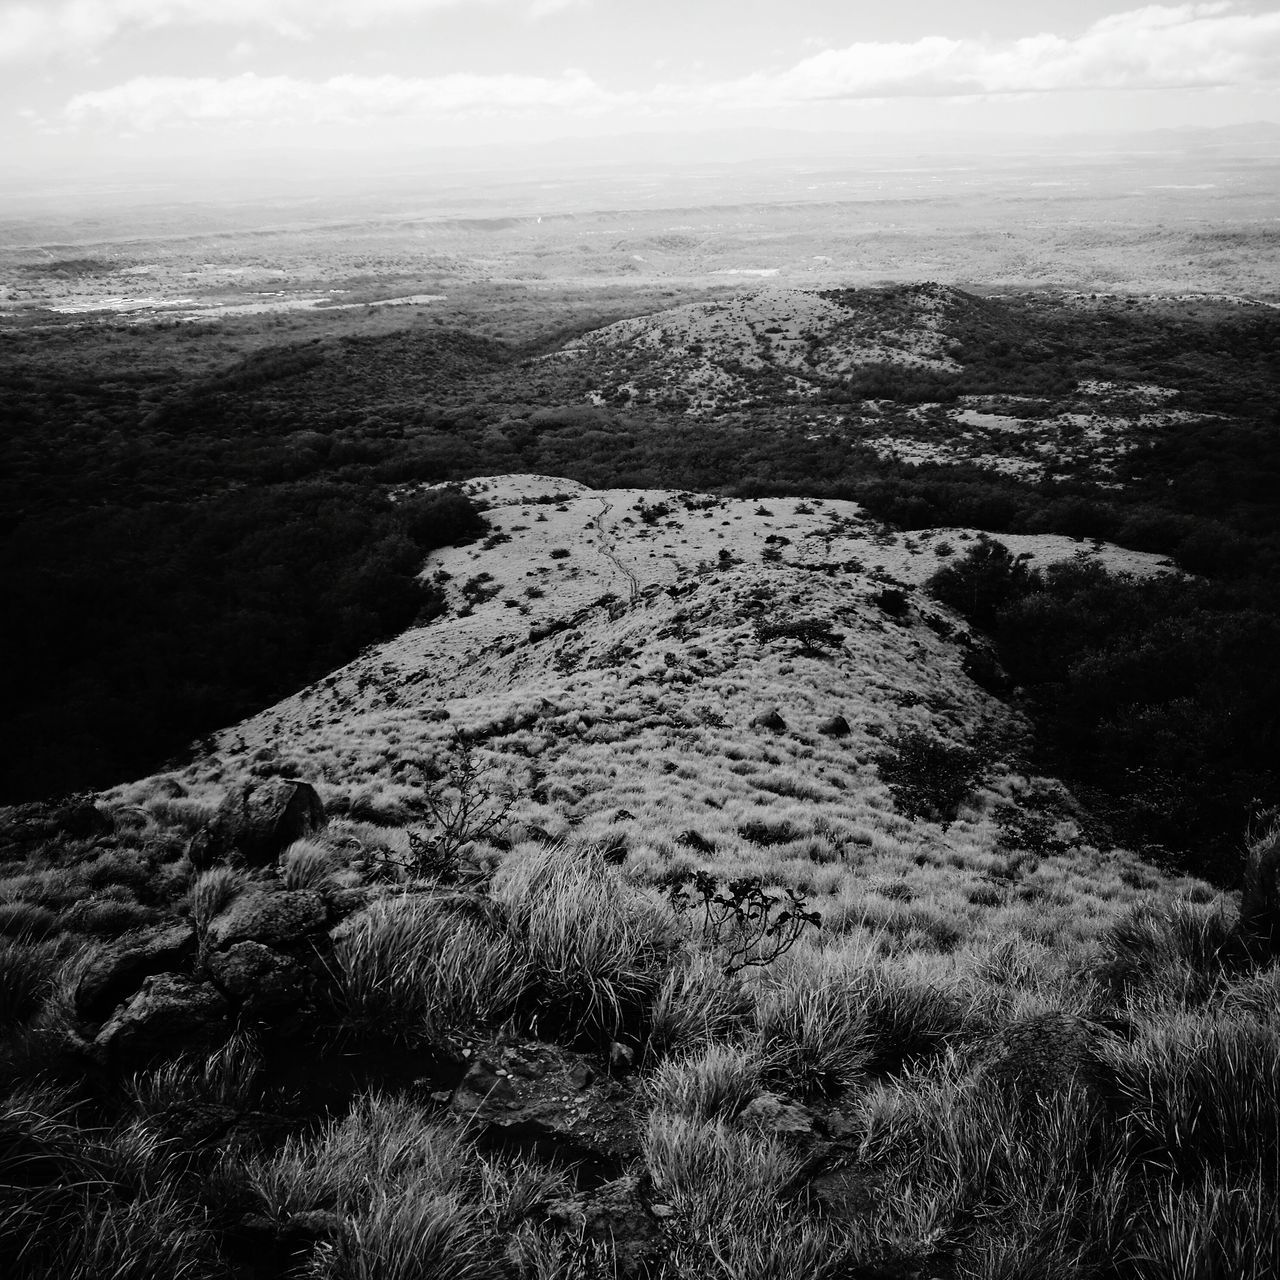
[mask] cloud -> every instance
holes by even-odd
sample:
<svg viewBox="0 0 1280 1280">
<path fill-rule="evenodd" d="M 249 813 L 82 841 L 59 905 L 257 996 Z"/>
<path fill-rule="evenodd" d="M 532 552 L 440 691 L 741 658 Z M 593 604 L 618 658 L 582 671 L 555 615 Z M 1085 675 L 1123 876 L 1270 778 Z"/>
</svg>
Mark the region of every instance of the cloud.
<svg viewBox="0 0 1280 1280">
<path fill-rule="evenodd" d="M 716 87 L 723 100 L 813 101 L 891 97 L 943 97 L 1093 90 L 1139 90 L 1257 84 L 1280 79 L 1280 13 L 1238 13 L 1225 3 L 1154 5 L 1105 17 L 1074 38 L 1045 33 L 1006 42 L 927 36 L 910 43 L 860 43 L 819 53 L 776 75 L 751 77 Z"/>
<path fill-rule="evenodd" d="M 504 4 L 524 10 L 531 17 L 539 19 L 587 0 L 0 0 L 0 61 L 15 61 L 73 52 L 88 53 L 129 32 L 198 25 L 258 29 L 296 38 L 328 28 L 367 28 L 388 22 L 411 20 L 449 9 L 493 7 Z"/>
<path fill-rule="evenodd" d="M 1280 82 L 1280 13 L 1241 13 L 1222 3 L 1146 7 L 1105 17 L 1074 38 L 1044 33 L 1006 42 L 927 36 L 912 42 L 859 43 L 814 54 L 782 71 L 717 82 L 658 83 L 646 90 L 613 92 L 579 70 L 555 76 L 457 74 L 434 78 L 338 76 L 324 81 L 247 74 L 229 78 L 140 77 L 109 89 L 76 95 L 64 108 L 64 122 L 146 131 L 168 126 L 206 123 L 260 125 L 348 122 L 373 119 L 566 112 L 597 113 L 620 109 L 656 114 L 745 109 L 856 99 L 939 98 L 1108 90 L 1147 90 L 1259 85 Z M 479 3 L 483 0 L 359 0 L 363 15 L 447 3 Z M 293 0 L 217 0 L 225 11 L 251 4 L 282 17 Z M 353 7 L 338 0 L 307 0 L 311 14 Z M 208 0 L 146 0 L 153 6 L 205 5 Z"/>
<path fill-rule="evenodd" d="M 557 77 L 457 74 L 428 79 L 345 75 L 315 82 L 284 76 L 263 76 L 247 73 L 231 78 L 139 77 L 109 89 L 75 95 L 63 113 L 69 123 L 97 125 L 134 132 L 147 132 L 170 126 L 211 125 L 271 126 L 344 124 L 383 119 L 473 115 L 511 115 L 535 110 L 586 113 L 613 106 L 621 99 L 604 91 L 582 72 L 571 71 Z"/>
</svg>

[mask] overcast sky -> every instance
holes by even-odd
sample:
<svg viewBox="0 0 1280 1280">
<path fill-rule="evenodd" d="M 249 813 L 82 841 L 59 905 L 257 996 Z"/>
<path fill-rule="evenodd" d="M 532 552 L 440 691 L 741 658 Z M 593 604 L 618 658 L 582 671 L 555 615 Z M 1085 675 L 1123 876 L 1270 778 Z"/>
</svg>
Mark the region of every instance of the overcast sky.
<svg viewBox="0 0 1280 1280">
<path fill-rule="evenodd" d="M 374 152 L 496 141 L 521 142 L 579 134 L 774 126 L 837 131 L 932 130 L 1027 131 L 1122 130 L 1280 120 L 1280 8 L 1252 1 L 1126 7 L 1123 0 L 614 0 L 0 0 L 0 153 L 28 168 L 86 158 L 248 153 L 266 148 L 359 148 Z"/>
</svg>

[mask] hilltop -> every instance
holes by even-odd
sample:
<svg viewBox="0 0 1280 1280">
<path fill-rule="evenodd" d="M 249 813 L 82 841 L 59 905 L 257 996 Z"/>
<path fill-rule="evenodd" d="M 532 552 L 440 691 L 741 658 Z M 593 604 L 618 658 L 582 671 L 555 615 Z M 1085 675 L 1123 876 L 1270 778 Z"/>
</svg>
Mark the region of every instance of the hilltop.
<svg viewBox="0 0 1280 1280">
<path fill-rule="evenodd" d="M 874 761 L 912 728 L 961 748 L 1000 729 L 1017 738 L 1017 718 L 966 674 L 966 661 L 983 643 L 918 588 L 944 561 L 975 542 L 971 530 L 936 530 L 918 537 L 888 533 L 851 502 L 794 499 L 734 500 L 667 490 L 594 490 L 565 479 L 507 475 L 463 485 L 490 525 L 483 543 L 433 552 L 423 572 L 447 599 L 445 616 L 369 650 L 356 661 L 209 741 L 213 756 L 168 776 L 193 798 L 214 800 L 264 770 L 307 779 L 326 797 L 378 822 L 404 822 L 457 737 L 473 745 L 522 797 L 513 816 L 536 830 L 627 849 L 640 868 L 695 861 L 689 849 L 713 849 L 717 867 L 838 887 L 850 846 L 858 846 L 861 872 L 888 850 L 887 866 L 896 866 L 905 844 L 939 858 L 958 841 L 981 879 L 993 863 L 993 832 L 982 805 L 946 836 L 897 816 Z M 1141 576 L 1162 572 L 1158 557 L 1046 535 L 1008 539 L 1029 564 L 1074 560 Z M 1032 785 L 994 759 L 989 804 Z M 808 620 L 837 638 L 810 646 L 787 632 L 787 624 Z M 118 791 L 122 802 L 153 792 L 154 780 Z M 775 728 L 755 723 L 773 710 L 781 719 Z"/>
</svg>

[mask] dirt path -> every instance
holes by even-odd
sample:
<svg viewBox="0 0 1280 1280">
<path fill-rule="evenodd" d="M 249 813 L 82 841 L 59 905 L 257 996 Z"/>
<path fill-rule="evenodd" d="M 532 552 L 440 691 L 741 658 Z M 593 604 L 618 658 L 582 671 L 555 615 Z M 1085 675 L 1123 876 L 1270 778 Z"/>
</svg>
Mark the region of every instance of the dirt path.
<svg viewBox="0 0 1280 1280">
<path fill-rule="evenodd" d="M 623 565 L 614 552 L 612 538 L 604 526 L 604 519 L 612 509 L 612 504 L 602 497 L 599 499 L 602 508 L 589 522 L 596 530 L 600 538 L 600 550 L 626 580 L 629 587 L 629 602 L 634 603 L 639 595 L 639 585 L 635 574 Z"/>
</svg>

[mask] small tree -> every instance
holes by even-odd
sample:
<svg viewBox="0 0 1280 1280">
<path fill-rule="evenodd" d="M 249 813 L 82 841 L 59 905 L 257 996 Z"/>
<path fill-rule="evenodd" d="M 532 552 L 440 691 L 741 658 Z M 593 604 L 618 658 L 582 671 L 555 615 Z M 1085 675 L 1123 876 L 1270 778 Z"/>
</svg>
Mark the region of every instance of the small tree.
<svg viewBox="0 0 1280 1280">
<path fill-rule="evenodd" d="M 455 883 L 461 877 L 463 856 L 468 847 L 492 835 L 506 824 L 514 804 L 514 794 L 495 768 L 480 761 L 471 745 L 459 737 L 451 743 L 444 772 L 420 802 L 426 822 L 408 832 L 410 855 L 402 864 L 411 874 L 430 877 L 445 883 Z"/>
</svg>

